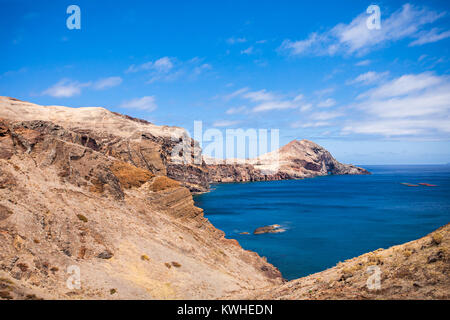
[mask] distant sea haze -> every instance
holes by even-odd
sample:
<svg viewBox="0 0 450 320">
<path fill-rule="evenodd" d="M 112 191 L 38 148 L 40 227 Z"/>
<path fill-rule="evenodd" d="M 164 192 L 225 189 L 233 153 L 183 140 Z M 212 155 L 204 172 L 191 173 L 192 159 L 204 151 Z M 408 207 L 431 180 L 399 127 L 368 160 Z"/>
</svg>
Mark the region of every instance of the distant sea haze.
<svg viewBox="0 0 450 320">
<path fill-rule="evenodd" d="M 284 277 L 290 280 L 324 270 L 335 265 L 339 262 L 374 250 L 404 243 L 421 237 L 450 222 L 450 165 L 433 165 L 379 166 L 365 166 L 373 175 L 329 176 L 299 180 L 222 184 L 214 185 L 211 192 L 195 196 L 196 205 L 204 209 L 206 217 L 218 228 L 224 231 L 227 237 L 237 239 L 245 249 L 256 251 L 262 256 L 267 257 L 268 261 L 280 269 Z M 253 235 L 253 232 L 257 227 L 278 224 L 287 231 L 281 233 Z M 420 185 L 420 183 L 435 185 L 435 187 Z"/>
</svg>

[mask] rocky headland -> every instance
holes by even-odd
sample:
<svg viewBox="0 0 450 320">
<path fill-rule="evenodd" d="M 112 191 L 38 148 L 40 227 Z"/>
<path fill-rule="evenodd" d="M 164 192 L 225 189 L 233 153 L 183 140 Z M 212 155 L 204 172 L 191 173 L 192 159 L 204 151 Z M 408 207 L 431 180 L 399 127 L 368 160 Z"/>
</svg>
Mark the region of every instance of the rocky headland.
<svg viewBox="0 0 450 320">
<path fill-rule="evenodd" d="M 336 175 L 347 175 L 370 174 L 367 170 L 351 165 L 343 164 L 337 161 L 327 150 L 315 143 L 307 140 L 294 140 L 277 150 L 265 154 L 255 159 L 245 159 L 221 160 L 205 157 L 205 161 L 207 165 L 209 173 L 209 179 L 211 183 L 226 182 L 239 182 L 258 181 L 281 180 L 310 178 L 315 176 Z"/>
<path fill-rule="evenodd" d="M 45 107 L 7 97 L 0 98 L 0 299 L 134 299 L 303 298 L 449 298 L 448 265 L 449 225 L 428 237 L 386 250 L 381 250 L 347 261 L 321 273 L 289 282 L 284 281 L 279 271 L 256 253 L 243 249 L 236 240 L 228 239 L 203 216 L 203 210 L 194 206 L 192 192 L 207 192 L 210 182 L 247 181 L 302 178 L 330 174 L 368 174 L 364 169 L 338 163 L 325 149 L 309 141 L 294 141 L 275 152 L 243 164 L 181 163 L 172 159 L 173 149 L 181 142 L 193 147 L 192 157 L 199 157 L 197 143 L 186 136 L 186 131 L 181 128 L 155 125 L 149 122 L 111 112 L 103 108 L 70 108 L 58 106 Z M 387 277 L 385 289 L 378 292 L 368 292 L 361 286 L 366 276 L 364 266 L 376 263 Z M 79 270 L 80 287 L 68 284 L 74 270 Z M 280 160 L 276 169 L 272 165 L 274 157 Z"/>
</svg>

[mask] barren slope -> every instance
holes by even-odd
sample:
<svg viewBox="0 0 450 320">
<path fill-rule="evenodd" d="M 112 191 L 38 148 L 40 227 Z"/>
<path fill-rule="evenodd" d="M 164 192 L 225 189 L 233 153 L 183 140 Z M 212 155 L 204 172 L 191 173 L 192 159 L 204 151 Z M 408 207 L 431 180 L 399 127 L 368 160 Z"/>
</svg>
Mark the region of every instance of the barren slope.
<svg viewBox="0 0 450 320">
<path fill-rule="evenodd" d="M 340 263 L 334 267 L 306 277 L 291 281 L 279 286 L 249 295 L 244 295 L 245 298 L 260 299 L 445 299 L 450 300 L 450 224 L 447 225 L 420 239 L 386 249 L 380 249 Z M 369 266 L 377 266 L 381 272 L 380 279 L 380 289 L 376 290 L 368 288 L 366 284 L 369 277 L 373 275 L 373 271 L 368 272 Z"/>
</svg>

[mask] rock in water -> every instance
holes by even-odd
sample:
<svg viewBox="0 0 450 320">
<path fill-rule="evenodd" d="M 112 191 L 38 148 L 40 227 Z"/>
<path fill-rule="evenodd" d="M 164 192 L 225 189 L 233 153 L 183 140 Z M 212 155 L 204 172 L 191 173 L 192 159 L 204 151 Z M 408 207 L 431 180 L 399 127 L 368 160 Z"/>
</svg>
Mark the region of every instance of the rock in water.
<svg viewBox="0 0 450 320">
<path fill-rule="evenodd" d="M 282 229 L 280 225 L 274 224 L 276 225 L 271 225 L 257 228 L 254 232 L 255 235 L 269 233 L 280 233 L 286 231 L 285 229 Z"/>
</svg>

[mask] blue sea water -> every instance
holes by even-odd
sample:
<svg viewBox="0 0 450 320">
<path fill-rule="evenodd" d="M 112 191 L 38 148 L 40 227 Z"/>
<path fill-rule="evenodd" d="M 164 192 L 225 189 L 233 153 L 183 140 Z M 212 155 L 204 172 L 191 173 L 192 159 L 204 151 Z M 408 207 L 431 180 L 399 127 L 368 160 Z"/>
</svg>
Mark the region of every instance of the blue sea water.
<svg viewBox="0 0 450 320">
<path fill-rule="evenodd" d="M 213 185 L 212 192 L 195 196 L 196 205 L 204 209 L 206 217 L 218 228 L 225 232 L 227 238 L 237 239 L 243 248 L 257 252 L 280 270 L 286 279 L 293 279 L 324 270 L 335 265 L 339 262 L 379 248 L 386 248 L 419 238 L 450 222 L 450 166 L 446 165 L 419 166 L 365 166 L 373 175 L 349 176 L 329 176 L 300 180 L 221 184 Z M 288 231 L 283 233 L 256 235 L 252 234 L 256 227 L 279 224 Z M 400 184 L 405 183 L 429 183 L 438 187 L 410 187 Z M 241 235 L 240 232 L 249 232 L 251 235 Z"/>
</svg>

